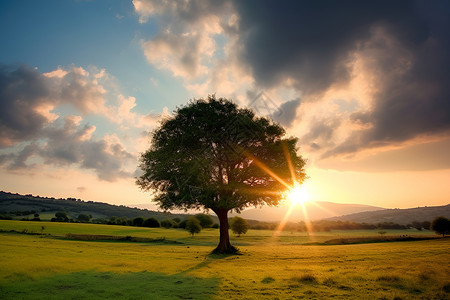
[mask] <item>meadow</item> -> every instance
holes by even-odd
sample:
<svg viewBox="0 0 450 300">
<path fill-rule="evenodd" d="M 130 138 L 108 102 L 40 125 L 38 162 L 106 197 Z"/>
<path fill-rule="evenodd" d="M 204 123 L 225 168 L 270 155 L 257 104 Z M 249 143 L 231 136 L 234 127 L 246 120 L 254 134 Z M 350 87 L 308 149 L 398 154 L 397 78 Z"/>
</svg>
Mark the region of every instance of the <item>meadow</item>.
<svg viewBox="0 0 450 300">
<path fill-rule="evenodd" d="M 11 221 L 0 221 L 0 298 L 6 299 L 235 299 L 450 299 L 450 239 L 445 239 L 341 245 L 312 245 L 336 238 L 368 236 L 379 236 L 378 231 L 342 231 L 320 232 L 312 234 L 285 231 L 277 233 L 266 230 L 251 230 L 245 235 L 238 237 L 231 235 L 231 242 L 241 250 L 242 255 L 228 256 L 213 256 L 208 254 L 218 242 L 218 229 L 206 229 L 193 237 L 182 229 L 145 228 L 88 224 Z M 141 237 L 154 239 L 158 242 L 100 241 L 83 241 L 63 239 L 67 233 Z M 386 236 L 407 235 L 431 235 L 431 231 L 404 230 L 400 231 L 386 230 Z"/>
</svg>

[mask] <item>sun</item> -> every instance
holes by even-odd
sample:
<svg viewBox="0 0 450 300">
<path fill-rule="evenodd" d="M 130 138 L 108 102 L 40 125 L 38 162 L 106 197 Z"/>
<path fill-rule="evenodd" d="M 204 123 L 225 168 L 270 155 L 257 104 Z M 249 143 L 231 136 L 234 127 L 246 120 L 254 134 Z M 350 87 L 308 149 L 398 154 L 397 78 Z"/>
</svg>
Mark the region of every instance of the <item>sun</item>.
<svg viewBox="0 0 450 300">
<path fill-rule="evenodd" d="M 292 205 L 303 204 L 310 201 L 312 199 L 311 198 L 304 186 L 296 185 L 296 186 L 288 191 L 287 195 L 287 199 Z"/>
</svg>

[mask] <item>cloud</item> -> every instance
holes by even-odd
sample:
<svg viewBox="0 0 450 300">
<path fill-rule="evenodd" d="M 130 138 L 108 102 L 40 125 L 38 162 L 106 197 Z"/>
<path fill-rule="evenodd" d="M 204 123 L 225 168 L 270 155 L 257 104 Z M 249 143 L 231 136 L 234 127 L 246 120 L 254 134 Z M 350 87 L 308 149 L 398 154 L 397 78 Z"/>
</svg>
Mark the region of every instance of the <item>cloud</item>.
<svg viewBox="0 0 450 300">
<path fill-rule="evenodd" d="M 128 140 L 133 139 L 133 129 L 138 129 L 135 133 L 136 137 L 142 127 L 151 128 L 155 126 L 160 118 L 168 114 L 167 108 L 160 114 L 141 114 L 133 111 L 137 100 L 133 97 L 126 97 L 117 92 L 115 83 L 105 71 L 91 67 L 89 71 L 75 66 L 60 68 L 48 73 L 42 73 L 25 65 L 19 66 L 8 66 L 0 65 L 0 149 L 0 164 L 11 172 L 34 172 L 44 165 L 60 168 L 72 167 L 91 170 L 102 180 L 113 181 L 122 177 L 132 178 L 132 171 L 127 171 L 132 163 L 134 169 L 137 160 L 136 155 L 129 151 L 117 136 L 107 134 L 101 139 L 94 135 L 97 129 L 95 125 L 83 122 L 83 116 L 94 114 L 104 116 L 109 122 L 110 130 L 115 126 L 118 131 L 126 130 L 124 137 Z M 67 105 L 77 114 L 62 116 L 58 110 L 61 105 Z M 127 147 L 132 149 L 137 146 L 132 143 Z"/>
<path fill-rule="evenodd" d="M 53 101 L 49 99 L 51 92 L 50 88 L 47 83 L 47 78 L 34 69 L 24 66 L 14 68 L 10 66 L 0 65 L 0 148 L 10 146 L 19 141 L 35 136 L 49 121 L 48 117 L 39 110 L 45 106 L 51 105 Z"/>
<path fill-rule="evenodd" d="M 235 1 L 234 7 L 239 17 L 239 41 L 243 45 L 239 52 L 241 63 L 248 65 L 257 84 L 268 89 L 282 86 L 289 82 L 302 96 L 303 101 L 329 101 L 330 90 L 347 90 L 347 100 L 353 100 L 355 96 L 358 104 L 352 111 L 340 112 L 336 117 L 334 108 L 327 114 L 321 111 L 315 122 L 310 122 L 310 132 L 304 136 L 308 143 L 319 131 L 324 136 L 333 137 L 326 147 L 320 147 L 326 156 L 347 154 L 388 145 L 396 145 L 426 136 L 448 136 L 450 129 L 450 31 L 449 21 L 450 5 L 447 1 L 424 2 L 420 1 L 388 1 L 364 2 L 346 1 L 319 3 L 312 1 Z M 356 82 L 364 84 L 364 90 L 357 91 Z M 313 143 L 317 150 L 320 143 Z M 346 138 L 341 132 L 346 129 Z"/>
<path fill-rule="evenodd" d="M 82 193 L 86 192 L 87 188 L 83 186 L 80 186 L 76 188 L 77 192 Z"/>
<path fill-rule="evenodd" d="M 301 103 L 300 99 L 295 99 L 283 103 L 279 108 L 279 113 L 275 113 L 272 117 L 274 120 L 287 127 L 290 127 L 296 117 L 296 111 L 299 106 Z"/>
<path fill-rule="evenodd" d="M 58 115 L 51 112 L 55 107 L 62 104 L 69 104 L 83 114 L 96 113 L 103 114 L 107 113 L 105 106 L 106 100 L 104 96 L 105 90 L 98 80 L 103 77 L 104 71 L 90 73 L 82 68 L 73 66 L 65 70 L 60 68 L 48 73 L 41 73 L 36 69 L 23 65 L 17 67 L 0 65 L 0 148 L 11 146 L 19 142 L 32 138 L 37 138 L 43 128 L 57 119 Z"/>
<path fill-rule="evenodd" d="M 367 150 L 399 146 L 415 141 L 416 143 L 448 136 L 450 131 L 450 21 L 450 5 L 448 1 L 376 1 L 372 2 L 330 1 L 325 4 L 314 1 L 165 1 L 135 0 L 134 5 L 142 23 L 152 17 L 160 27 L 160 32 L 144 43 L 143 48 L 150 63 L 184 78 L 186 88 L 192 93 L 209 93 L 213 92 L 240 97 L 248 90 L 269 91 L 285 88 L 295 89 L 296 96 L 274 101 L 279 107 L 281 102 L 288 112 L 278 120 L 291 128 L 293 133 L 304 137 L 303 141 L 315 153 L 323 157 L 347 155 Z M 301 97 L 303 103 L 285 101 Z"/>
<path fill-rule="evenodd" d="M 55 123 L 45 128 L 40 136 L 41 140 L 34 140 L 29 144 L 25 145 L 22 150 L 7 154 L 0 155 L 0 162 L 7 165 L 7 169 L 11 171 L 25 171 L 37 167 L 38 162 L 46 165 L 60 167 L 68 167 L 73 166 L 93 170 L 97 175 L 99 179 L 107 181 L 114 181 L 119 178 L 133 176 L 130 172 L 124 171 L 128 161 L 134 162 L 137 158 L 127 151 L 117 137 L 112 137 L 107 136 L 102 139 L 93 139 L 92 134 L 95 130 L 95 126 L 89 125 L 80 125 L 81 118 L 74 116 L 67 116 L 61 126 Z M 30 162 L 30 157 L 34 157 L 34 162 Z"/>
<path fill-rule="evenodd" d="M 174 75 L 192 80 L 200 76 L 207 74 L 208 66 L 207 66 L 216 50 L 216 46 L 215 35 L 221 34 L 222 30 L 221 21 L 221 17 L 226 9 L 225 3 L 221 1 L 188 1 L 184 2 L 170 1 L 163 2 L 159 1 L 153 1 L 135 0 L 133 3 L 142 23 L 147 21 L 149 17 L 153 17 L 158 20 L 161 28 L 160 32 L 155 36 L 147 41 L 143 41 L 142 46 L 147 60 L 158 68 L 170 70 Z"/>
</svg>

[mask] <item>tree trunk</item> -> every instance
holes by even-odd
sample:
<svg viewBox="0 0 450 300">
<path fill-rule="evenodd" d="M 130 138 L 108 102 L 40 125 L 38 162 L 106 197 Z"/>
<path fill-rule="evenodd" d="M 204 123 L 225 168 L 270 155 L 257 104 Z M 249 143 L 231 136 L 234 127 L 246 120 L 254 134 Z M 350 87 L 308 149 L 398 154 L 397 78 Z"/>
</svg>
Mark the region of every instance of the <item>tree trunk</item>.
<svg viewBox="0 0 450 300">
<path fill-rule="evenodd" d="M 218 246 L 211 252 L 214 254 L 234 254 L 238 253 L 238 249 L 231 245 L 229 238 L 229 231 L 228 218 L 227 213 L 228 215 L 228 210 L 226 209 L 215 209 L 217 210 L 212 210 L 215 212 L 219 219 L 220 225 L 220 240 Z"/>
</svg>

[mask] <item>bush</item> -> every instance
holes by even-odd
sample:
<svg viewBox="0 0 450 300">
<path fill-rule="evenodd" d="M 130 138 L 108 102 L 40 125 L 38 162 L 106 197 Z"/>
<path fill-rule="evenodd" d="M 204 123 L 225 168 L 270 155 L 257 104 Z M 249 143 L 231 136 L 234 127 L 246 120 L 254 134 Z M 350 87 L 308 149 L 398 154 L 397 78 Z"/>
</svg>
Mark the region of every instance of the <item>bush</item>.
<svg viewBox="0 0 450 300">
<path fill-rule="evenodd" d="M 236 216 L 232 218 L 230 224 L 232 231 L 240 237 L 241 234 L 245 234 L 248 230 L 249 229 L 249 225 L 247 221 L 240 217 Z"/>
<path fill-rule="evenodd" d="M 78 221 L 83 222 L 89 222 L 90 220 L 90 216 L 85 214 L 79 214 L 77 218 Z"/>
<path fill-rule="evenodd" d="M 187 220 L 186 225 L 186 230 L 189 231 L 193 237 L 195 233 L 199 233 L 200 232 L 202 228 L 199 220 L 195 217 L 191 217 Z"/>
<path fill-rule="evenodd" d="M 446 234 L 450 234 L 450 220 L 446 218 L 441 216 L 442 217 L 438 217 L 432 221 L 431 225 L 431 229 L 437 233 L 438 234 L 442 234 L 443 238 Z"/>
<path fill-rule="evenodd" d="M 67 213 L 63 212 L 59 212 L 55 213 L 55 222 L 69 222 L 69 217 L 68 219 Z"/>
<path fill-rule="evenodd" d="M 182 221 L 178 224 L 178 228 L 186 229 L 187 219 L 186 219 Z"/>
<path fill-rule="evenodd" d="M 143 226 L 144 220 L 142 217 L 137 217 L 133 219 L 133 222 L 132 222 L 134 226 Z M 120 224 L 123 225 L 127 225 L 125 224 Z"/>
<path fill-rule="evenodd" d="M 159 221 L 155 218 L 151 217 L 152 218 L 149 218 L 144 221 L 142 226 L 152 228 L 157 228 L 161 227 L 161 225 Z"/>
<path fill-rule="evenodd" d="M 199 221 L 202 228 L 207 228 L 211 226 L 214 222 L 211 216 L 207 214 L 196 214 L 195 216 L 198 220 Z"/>
<path fill-rule="evenodd" d="M 174 224 L 175 223 L 171 220 L 167 219 L 166 220 L 162 220 L 160 224 L 161 224 L 161 227 L 163 227 L 167 229 L 172 228 Z"/>
</svg>

